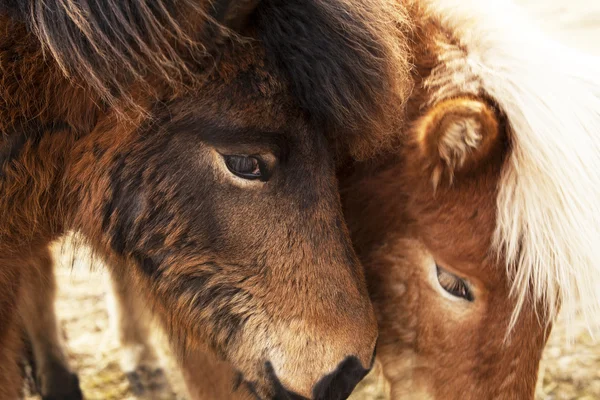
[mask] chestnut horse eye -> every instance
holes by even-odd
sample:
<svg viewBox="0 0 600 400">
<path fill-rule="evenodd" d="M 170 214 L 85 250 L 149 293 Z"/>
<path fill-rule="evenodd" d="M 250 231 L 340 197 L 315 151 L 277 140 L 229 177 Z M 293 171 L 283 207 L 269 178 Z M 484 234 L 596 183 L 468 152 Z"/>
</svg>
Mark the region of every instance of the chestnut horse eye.
<svg viewBox="0 0 600 400">
<path fill-rule="evenodd" d="M 244 179 L 251 180 L 264 179 L 263 164 L 257 157 L 238 155 L 225 155 L 224 158 L 228 169 L 235 175 Z"/>
<path fill-rule="evenodd" d="M 436 265 L 437 271 L 437 277 L 440 284 L 443 289 L 450 294 L 456 297 L 462 298 L 468 301 L 472 302 L 474 298 L 469 286 L 465 280 L 447 271 Z"/>
</svg>

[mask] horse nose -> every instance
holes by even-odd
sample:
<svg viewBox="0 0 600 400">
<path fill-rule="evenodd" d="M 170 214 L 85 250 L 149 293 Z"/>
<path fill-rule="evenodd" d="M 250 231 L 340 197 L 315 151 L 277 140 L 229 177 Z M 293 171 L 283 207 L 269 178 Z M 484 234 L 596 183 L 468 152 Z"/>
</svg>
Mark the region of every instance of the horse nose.
<svg viewBox="0 0 600 400">
<path fill-rule="evenodd" d="M 371 368 L 375 357 L 375 353 L 373 353 L 372 361 L 366 369 L 357 357 L 353 356 L 346 357 L 337 367 L 333 372 L 322 377 L 315 385 L 313 389 L 312 400 L 342 400 L 348 398 L 358 383 L 367 375 Z M 277 377 L 273 376 L 272 378 L 275 383 L 276 394 L 273 400 L 308 400 L 307 398 L 290 391 L 284 388 Z M 273 372 L 272 368 L 268 362 L 268 368 L 272 374 Z"/>
<path fill-rule="evenodd" d="M 350 356 L 340 363 L 334 372 L 323 377 L 315 386 L 313 390 L 313 400 L 340 400 L 345 399 L 351 394 L 355 387 L 365 376 L 370 370 L 373 365 L 369 365 L 368 368 L 364 368 L 358 358 L 354 356 Z"/>
</svg>

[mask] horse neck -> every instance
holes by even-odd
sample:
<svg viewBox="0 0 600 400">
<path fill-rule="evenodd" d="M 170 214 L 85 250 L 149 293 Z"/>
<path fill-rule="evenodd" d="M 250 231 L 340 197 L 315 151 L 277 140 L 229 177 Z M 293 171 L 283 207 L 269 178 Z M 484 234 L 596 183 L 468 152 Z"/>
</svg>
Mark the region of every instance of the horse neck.
<svg viewBox="0 0 600 400">
<path fill-rule="evenodd" d="M 63 233 L 66 217 L 69 213 L 68 190 L 65 172 L 78 137 L 65 123 L 43 124 L 35 119 L 5 134 L 0 140 L 0 252 L 5 256 L 13 256 L 30 251 L 37 246 L 43 246 Z"/>
<path fill-rule="evenodd" d="M 44 53 L 40 43 L 24 24 L 4 15 L 0 19 L 0 252 L 6 254 L 33 247 L 34 242 L 46 243 L 61 233 L 68 207 L 65 195 L 68 191 L 65 185 L 65 169 L 78 138 L 92 131 L 100 112 L 97 102 L 85 87 L 66 77 L 48 53 Z"/>
</svg>

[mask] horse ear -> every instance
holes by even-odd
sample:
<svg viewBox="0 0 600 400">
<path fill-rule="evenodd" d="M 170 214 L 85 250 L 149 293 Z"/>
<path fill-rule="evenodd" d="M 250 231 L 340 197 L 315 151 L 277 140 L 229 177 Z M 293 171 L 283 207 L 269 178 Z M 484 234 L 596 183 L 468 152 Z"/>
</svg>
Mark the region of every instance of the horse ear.
<svg viewBox="0 0 600 400">
<path fill-rule="evenodd" d="M 420 154 L 426 165 L 426 169 L 430 171 L 433 184 L 436 188 L 442 178 L 448 178 L 451 183 L 457 173 L 473 169 L 492 156 L 501 142 L 500 127 L 496 111 L 484 101 L 468 97 L 458 97 L 441 101 L 430 108 L 416 123 L 414 133 Z"/>
<path fill-rule="evenodd" d="M 217 0 L 213 5 L 216 20 L 234 31 L 238 32 L 242 30 L 246 24 L 250 15 L 258 5 L 261 0 Z"/>
</svg>

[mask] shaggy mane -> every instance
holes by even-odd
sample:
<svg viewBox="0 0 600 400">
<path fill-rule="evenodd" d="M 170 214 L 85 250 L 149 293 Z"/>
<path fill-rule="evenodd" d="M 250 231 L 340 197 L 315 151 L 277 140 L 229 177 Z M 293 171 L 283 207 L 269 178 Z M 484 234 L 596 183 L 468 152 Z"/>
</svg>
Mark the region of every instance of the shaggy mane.
<svg viewBox="0 0 600 400">
<path fill-rule="evenodd" d="M 258 25 L 261 39 L 264 43 L 271 62 L 285 73 L 302 108 L 308 112 L 317 125 L 333 130 L 339 127 L 359 132 L 356 136 L 363 146 L 361 150 L 351 149 L 355 153 L 371 153 L 392 136 L 391 126 L 401 114 L 399 110 L 412 90 L 410 53 L 407 37 L 411 27 L 407 11 L 401 2 L 385 0 L 263 0 L 257 10 Z"/>
<path fill-rule="evenodd" d="M 130 93 L 132 81 L 152 90 L 150 79 L 157 78 L 175 88 L 180 88 L 186 80 L 192 81 L 198 70 L 198 63 L 208 52 L 205 39 L 210 35 L 212 42 L 217 41 L 216 34 L 224 34 L 227 30 L 219 25 L 211 13 L 223 13 L 218 9 L 208 8 L 209 3 L 191 0 L 0 0 L 0 10 L 25 22 L 30 30 L 37 36 L 44 50 L 54 58 L 65 76 L 79 78 L 93 89 L 109 104 L 114 104 L 117 99 L 132 102 Z"/>
<path fill-rule="evenodd" d="M 507 260 L 507 270 L 512 282 L 512 292 L 517 301 L 511 324 L 512 328 L 531 293 L 535 302 L 544 306 L 539 311 L 547 312 L 552 322 L 561 308 L 569 319 L 582 312 L 589 326 L 597 325 L 600 309 L 600 58 L 579 53 L 546 39 L 511 1 L 493 0 L 425 0 L 431 11 L 452 31 L 465 49 L 468 64 L 474 73 L 481 78 L 485 90 L 501 107 L 509 122 L 511 147 L 499 184 L 495 246 L 501 258 Z"/>
<path fill-rule="evenodd" d="M 96 92 L 108 105 L 136 105 L 131 89 L 134 82 L 145 93 L 155 94 L 155 88 L 163 83 L 175 89 L 186 89 L 206 77 L 208 62 L 214 63 L 221 44 L 230 38 L 237 44 L 246 41 L 222 24 L 241 29 L 244 21 L 236 21 L 236 11 L 244 15 L 253 9 L 242 32 L 255 36 L 264 44 L 269 62 L 289 80 L 291 89 L 299 104 L 318 125 L 327 127 L 329 131 L 361 132 L 353 136 L 359 143 L 352 151 L 356 153 L 370 153 L 393 137 L 390 126 L 401 114 L 401 107 L 412 88 L 411 65 L 406 37 L 410 29 L 409 18 L 402 2 L 382 0 L 51 0 L 0 0 L 0 11 L 24 21 L 41 43 L 44 50 L 52 56 L 65 76 L 75 77 Z M 236 51 L 247 51 L 239 46 Z"/>
</svg>

